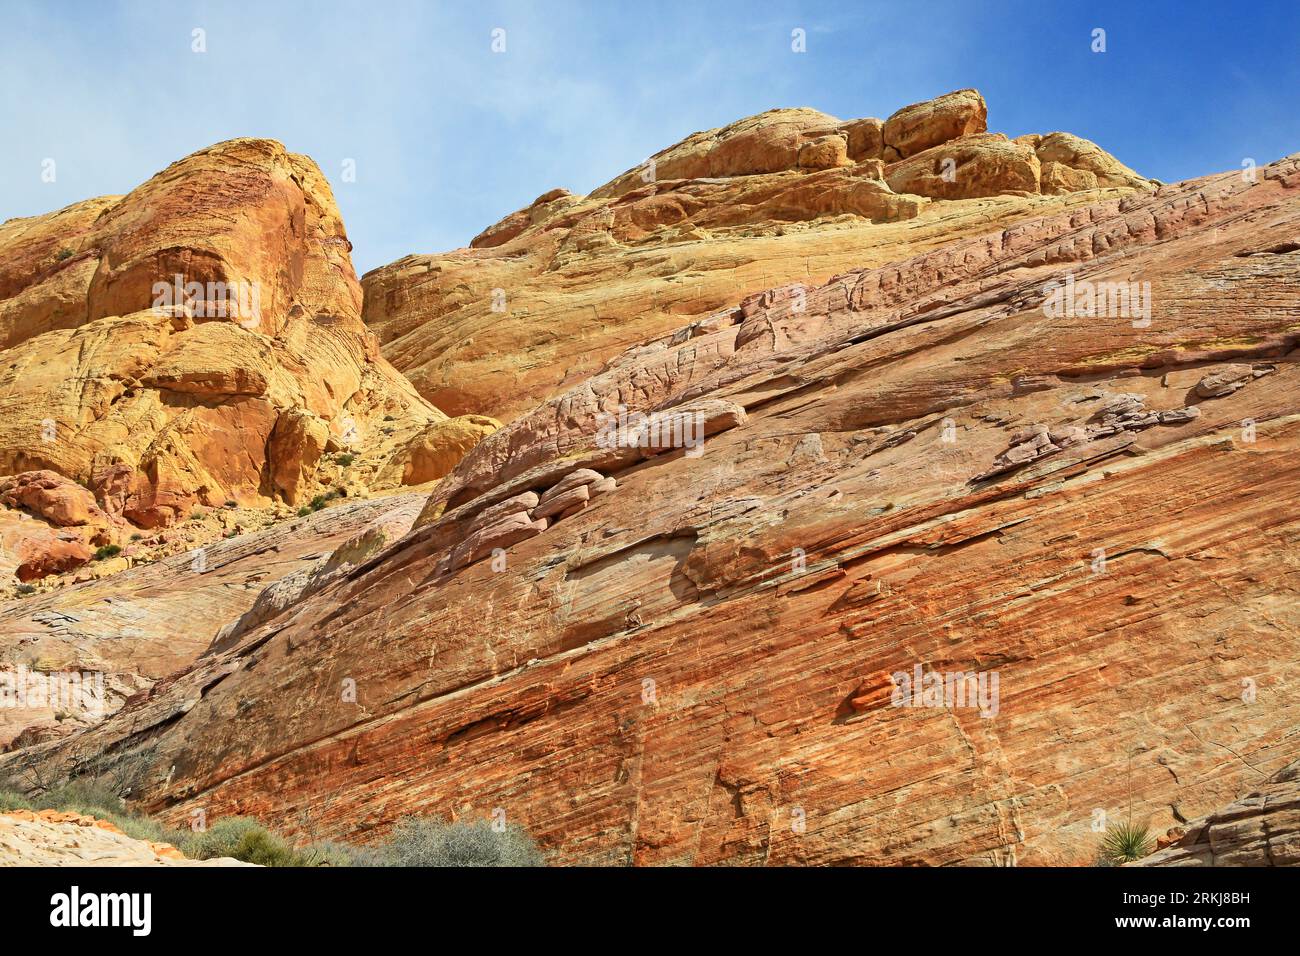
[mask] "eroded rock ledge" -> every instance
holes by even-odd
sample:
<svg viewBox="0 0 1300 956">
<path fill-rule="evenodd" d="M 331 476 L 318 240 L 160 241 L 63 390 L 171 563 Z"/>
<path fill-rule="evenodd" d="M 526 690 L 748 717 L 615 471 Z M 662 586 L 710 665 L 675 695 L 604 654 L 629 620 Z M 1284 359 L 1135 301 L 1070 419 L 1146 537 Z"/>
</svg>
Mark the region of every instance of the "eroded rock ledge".
<svg viewBox="0 0 1300 956">
<path fill-rule="evenodd" d="M 770 283 L 610 355 L 596 374 L 535 406 L 477 444 L 434 491 L 412 531 L 79 734 L 0 757 L 0 773 L 34 767 L 53 779 L 102 754 L 150 756 L 142 802 L 170 819 L 251 812 L 278 827 L 368 841 L 409 812 L 480 816 L 503 807 L 564 863 L 1088 863 L 1095 857 L 1094 811 L 1128 807 L 1161 830 L 1226 805 L 1296 759 L 1295 651 L 1300 429 L 1293 241 L 1300 224 L 1300 157 L 1287 157 L 1246 183 L 1236 172 L 1062 207 L 883 264 L 869 262 L 801 290 Z M 921 666 L 923 673 L 999 673 L 1002 698 L 994 716 L 966 708 L 882 706 L 880 676 Z M 608 415 L 672 413 L 700 402 L 731 410 L 701 449 L 605 447 L 598 440 Z M 1081 282 L 1149 281 L 1151 320 L 1047 311 L 1045 285 L 1069 275 Z M 580 486 L 587 504 L 502 548 L 506 562 L 450 560 L 472 536 L 509 518 L 521 526 Z M 1007 450 L 1058 448 L 986 475 Z M 615 490 L 592 497 L 592 485 L 613 478 Z"/>
</svg>

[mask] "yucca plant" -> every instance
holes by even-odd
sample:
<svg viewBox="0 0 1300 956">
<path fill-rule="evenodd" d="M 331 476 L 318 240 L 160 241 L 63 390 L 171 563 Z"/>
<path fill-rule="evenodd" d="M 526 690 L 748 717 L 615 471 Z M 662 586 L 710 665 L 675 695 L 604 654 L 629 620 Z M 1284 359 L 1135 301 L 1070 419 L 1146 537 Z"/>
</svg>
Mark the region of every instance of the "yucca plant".
<svg viewBox="0 0 1300 956">
<path fill-rule="evenodd" d="M 1147 825 L 1125 822 L 1108 826 L 1099 854 L 1104 863 L 1111 865 L 1119 865 L 1140 859 L 1152 852 L 1153 844 Z"/>
</svg>

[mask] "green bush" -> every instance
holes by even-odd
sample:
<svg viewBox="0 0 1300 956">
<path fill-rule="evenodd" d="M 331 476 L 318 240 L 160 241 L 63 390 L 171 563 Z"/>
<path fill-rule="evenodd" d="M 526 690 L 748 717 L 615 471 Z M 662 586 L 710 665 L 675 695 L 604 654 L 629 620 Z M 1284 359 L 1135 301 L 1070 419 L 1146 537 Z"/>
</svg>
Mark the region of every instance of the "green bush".
<svg viewBox="0 0 1300 956">
<path fill-rule="evenodd" d="M 72 250 L 67 248 L 61 248 L 56 255 L 56 259 L 59 261 L 63 261 L 69 258 L 74 254 Z"/>
<path fill-rule="evenodd" d="M 380 865 L 402 867 L 531 867 L 544 865 L 542 854 L 529 834 L 515 824 L 498 833 L 487 820 L 446 823 L 434 818 L 406 818 L 399 823 L 388 840 L 376 848 Z"/>
<path fill-rule="evenodd" d="M 120 793 L 130 785 L 125 775 L 115 784 L 109 776 L 88 775 L 76 778 L 37 797 L 29 798 L 12 788 L 0 789 L 0 811 L 11 809 L 52 810 L 82 814 L 112 823 L 123 833 L 134 839 L 171 844 L 177 847 L 186 835 L 180 831 L 170 830 L 151 818 L 134 813 L 127 808 Z"/>
<path fill-rule="evenodd" d="M 37 798 L 39 809 L 74 810 L 81 812 L 88 812 L 84 808 L 100 809 L 116 814 L 123 814 L 126 810 L 125 804 L 118 789 L 103 781 L 93 778 L 75 778 Z"/>
<path fill-rule="evenodd" d="M 335 462 L 344 467 L 349 467 L 355 462 L 355 455 L 350 453 L 336 455 Z"/>
<path fill-rule="evenodd" d="M 199 860 L 227 857 L 263 866 L 283 867 L 304 865 L 304 862 L 288 843 L 262 826 L 256 819 L 236 816 L 221 818 L 205 831 L 192 834 L 182 842 L 180 849 L 187 858 Z"/>
<path fill-rule="evenodd" d="M 244 834 L 229 855 L 235 859 L 265 867 L 294 867 L 304 865 L 302 860 L 289 845 L 276 836 L 265 830 L 252 830 Z"/>
<path fill-rule="evenodd" d="M 1154 845 L 1147 826 L 1129 823 L 1121 823 L 1108 827 L 1098 853 L 1098 862 L 1102 865 L 1115 866 L 1140 859 L 1152 852 Z"/>
<path fill-rule="evenodd" d="M 96 561 L 114 557 L 121 553 L 121 547 L 115 544 L 110 544 L 98 548 L 93 557 Z"/>
<path fill-rule="evenodd" d="M 0 791 L 0 812 L 4 812 L 12 810 L 32 810 L 36 809 L 32 802 L 20 793 L 12 790 L 5 789 Z"/>
</svg>

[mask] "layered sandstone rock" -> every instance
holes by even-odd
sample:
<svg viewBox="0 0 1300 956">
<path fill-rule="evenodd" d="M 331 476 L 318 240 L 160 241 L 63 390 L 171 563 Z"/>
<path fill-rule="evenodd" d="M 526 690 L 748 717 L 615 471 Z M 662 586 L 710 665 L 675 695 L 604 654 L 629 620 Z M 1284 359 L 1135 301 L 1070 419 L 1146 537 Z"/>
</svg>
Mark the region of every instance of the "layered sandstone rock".
<svg viewBox="0 0 1300 956">
<path fill-rule="evenodd" d="M 583 197 L 556 188 L 486 229 L 465 249 L 435 255 L 412 255 L 364 276 L 364 321 L 379 336 L 383 353 L 434 404 L 453 415 L 484 415 L 508 422 L 588 378 L 628 347 L 712 318 L 754 291 L 797 283 L 805 292 L 844 272 L 903 259 L 1031 217 L 1081 208 L 1102 198 L 1152 190 L 1155 186 L 1086 140 L 1058 133 L 1009 139 L 986 131 L 986 104 L 976 91 L 964 90 L 900 110 L 887 121 L 871 118 L 844 121 L 810 108 L 772 110 L 719 129 L 693 134 Z"/>
<path fill-rule="evenodd" d="M 987 107 L 983 98 L 975 89 L 965 89 L 941 96 L 933 100 L 905 107 L 897 111 L 883 124 L 882 135 L 886 160 L 894 161 L 908 157 L 945 142 L 984 133 L 987 128 Z"/>
<path fill-rule="evenodd" d="M 410 527 L 428 495 L 416 493 L 358 501 L 343 501 L 305 518 L 272 523 L 263 528 L 205 543 L 186 541 L 178 527 L 173 554 L 112 574 L 0 604 L 0 680 L 22 672 L 103 675 L 101 712 L 63 700 L 8 700 L 0 708 L 0 750 L 64 736 L 94 723 L 121 707 L 125 700 L 190 664 L 220 637 L 218 632 L 269 620 L 278 596 L 300 597 L 323 580 L 346 571 L 402 536 Z"/>
<path fill-rule="evenodd" d="M 32 769 L 54 780 L 95 759 L 148 761 L 142 803 L 176 822 L 201 806 L 210 818 L 244 812 L 291 831 L 309 816 L 315 834 L 369 842 L 412 811 L 472 818 L 502 810 L 537 836 L 558 862 L 663 864 L 1090 863 L 1096 850 L 1095 811 L 1131 812 L 1161 830 L 1226 805 L 1297 759 L 1300 524 L 1292 504 L 1300 492 L 1295 237 L 1300 225 L 1300 155 L 1263 167 L 1253 182 L 1231 173 L 1158 189 L 981 200 L 942 245 L 923 238 L 855 250 L 860 262 L 820 284 L 758 283 L 649 335 L 629 334 L 599 367 L 482 440 L 434 489 L 412 534 L 326 581 L 305 600 L 264 604 L 269 614 L 92 728 L 0 757 L 0 774 Z M 507 265 L 542 275 L 537 248 L 571 264 L 614 240 L 615 208 L 640 188 L 617 180 L 607 201 L 547 196 L 512 237 L 462 259 L 403 260 L 367 290 L 394 315 L 415 296 L 445 306 L 475 261 L 490 289 Z M 667 162 L 742 171 L 798 159 L 793 144 L 766 143 L 756 123 L 735 146 L 707 136 Z M 898 697 L 901 678 L 928 683 L 966 674 L 999 691 L 983 701 Z M 562 277 L 615 303 L 626 291 L 590 258 Z M 649 234 L 617 241 L 626 270 L 668 255 Z M 510 341 L 487 323 L 472 326 L 476 350 Z M 578 341 L 552 330 L 557 353 L 575 354 Z M 805 114 L 781 126 L 827 135 Z M 403 312 L 412 328 L 430 313 Z"/>
<path fill-rule="evenodd" d="M 416 434 L 445 419 L 384 361 L 360 320 L 361 292 L 349 259 L 350 246 L 328 185 L 312 161 L 268 140 L 242 139 L 213 146 L 177 162 L 125 197 L 104 197 L 42 217 L 8 221 L 0 234 L 0 474 L 49 473 L 84 484 L 93 499 L 115 518 L 147 529 L 173 524 L 198 504 L 220 508 L 227 500 L 249 507 L 299 503 L 321 489 L 316 467 L 327 447 L 359 459 L 358 468 L 375 473 Z"/>
<path fill-rule="evenodd" d="M 1288 766 L 1244 797 L 1205 817 L 1179 828 L 1182 834 L 1170 845 L 1135 864 L 1142 866 L 1300 866 L 1300 761 Z"/>
</svg>

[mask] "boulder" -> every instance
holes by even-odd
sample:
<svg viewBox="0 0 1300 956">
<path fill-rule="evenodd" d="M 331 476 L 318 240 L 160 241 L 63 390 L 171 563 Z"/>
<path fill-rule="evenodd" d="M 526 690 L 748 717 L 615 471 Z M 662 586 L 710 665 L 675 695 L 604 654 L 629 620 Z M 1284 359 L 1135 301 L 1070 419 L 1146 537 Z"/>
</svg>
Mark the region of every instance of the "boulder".
<svg viewBox="0 0 1300 956">
<path fill-rule="evenodd" d="M 465 530 L 466 537 L 470 536 L 482 529 L 499 523 L 503 519 L 519 513 L 527 513 L 538 505 L 539 497 L 536 492 L 528 491 L 511 497 L 484 509 L 472 520 Z"/>
<path fill-rule="evenodd" d="M 1042 164 L 1055 163 L 1089 175 L 1073 180 L 1080 183 L 1095 180 L 1095 185 L 1105 187 L 1123 187 L 1146 191 L 1154 190 L 1156 182 L 1142 176 L 1120 162 L 1096 144 L 1086 139 L 1065 132 L 1055 132 L 1042 137 L 1036 149 L 1038 158 Z M 1071 178 L 1057 171 L 1063 179 Z"/>
<path fill-rule="evenodd" d="M 505 549 L 545 531 L 548 525 L 546 518 L 532 519 L 527 512 L 516 512 L 480 530 L 466 539 L 450 552 L 449 570 L 454 570 L 482 559 L 498 548 Z"/>
<path fill-rule="evenodd" d="M 883 143 L 894 151 L 898 158 L 906 158 L 938 145 L 960 138 L 986 132 L 987 107 L 983 98 L 975 89 L 963 89 L 923 102 L 904 107 L 890 116 L 883 125 Z"/>
<path fill-rule="evenodd" d="M 531 512 L 533 518 L 547 518 L 561 513 L 576 506 L 585 505 L 590 496 L 587 485 L 581 484 L 554 495 L 551 495 Z"/>
<path fill-rule="evenodd" d="M 803 169 L 821 170 L 850 165 L 846 138 L 836 133 L 819 137 L 802 145 L 798 154 L 798 166 Z"/>
<path fill-rule="evenodd" d="M 881 159 L 883 147 L 883 121 L 876 118 L 864 118 L 851 121 L 840 128 L 847 135 L 847 153 L 849 158 L 855 162 Z"/>
<path fill-rule="evenodd" d="M 110 524 L 110 518 L 97 504 L 94 494 L 86 488 L 53 471 L 41 470 L 0 478 L 0 503 L 13 508 L 24 509 L 56 526 L 62 527 Z"/>
<path fill-rule="evenodd" d="M 1040 164 L 1033 150 L 1027 146 L 1010 141 L 1000 134 L 985 134 L 960 139 L 927 149 L 889 167 L 886 172 L 886 181 L 894 192 L 922 195 L 935 199 L 967 199 L 1015 193 L 1035 193 L 1039 191 Z"/>
<path fill-rule="evenodd" d="M 601 473 L 589 468 L 579 468 L 571 472 L 558 482 L 549 488 L 540 496 L 539 503 L 543 505 L 577 488 L 600 481 L 605 477 Z"/>
<path fill-rule="evenodd" d="M 277 420 L 271 436 L 269 451 L 272 481 L 287 503 L 293 505 L 299 502 L 301 494 L 329 440 L 329 425 L 303 408 L 295 408 L 282 413 Z"/>
<path fill-rule="evenodd" d="M 1196 383 L 1195 392 L 1198 397 L 1205 399 L 1224 397 L 1245 386 L 1255 377 L 1252 366 L 1241 364 L 1233 364 L 1205 375 Z"/>
<path fill-rule="evenodd" d="M 62 574 L 76 569 L 86 564 L 94 557 L 94 551 L 81 540 L 55 539 L 42 542 L 32 542 L 26 550 L 27 554 L 17 568 L 15 574 L 20 581 L 25 583 L 56 574 Z"/>
</svg>

